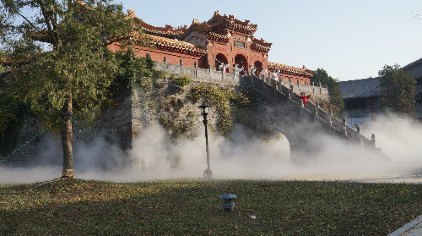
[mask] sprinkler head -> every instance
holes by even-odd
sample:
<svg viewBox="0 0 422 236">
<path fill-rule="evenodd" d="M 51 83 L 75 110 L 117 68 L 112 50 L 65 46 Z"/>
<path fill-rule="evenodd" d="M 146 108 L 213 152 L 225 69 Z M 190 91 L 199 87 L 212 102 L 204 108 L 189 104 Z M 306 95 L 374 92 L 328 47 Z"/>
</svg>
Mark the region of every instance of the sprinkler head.
<svg viewBox="0 0 422 236">
<path fill-rule="evenodd" d="M 237 197 L 237 195 L 233 194 L 224 194 L 220 196 L 220 200 L 221 199 L 223 200 L 223 204 L 222 209 L 225 211 L 233 211 L 233 210 L 235 206 L 235 202 L 234 202 Z"/>
</svg>

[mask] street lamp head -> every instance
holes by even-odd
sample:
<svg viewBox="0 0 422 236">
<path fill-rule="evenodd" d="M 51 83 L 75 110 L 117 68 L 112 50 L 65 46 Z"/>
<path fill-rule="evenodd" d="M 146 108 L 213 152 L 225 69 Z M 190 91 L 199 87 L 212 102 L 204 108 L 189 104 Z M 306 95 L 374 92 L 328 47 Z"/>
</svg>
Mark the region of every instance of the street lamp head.
<svg viewBox="0 0 422 236">
<path fill-rule="evenodd" d="M 203 115 L 207 115 L 208 113 L 208 111 L 209 105 L 207 104 L 203 101 L 201 105 L 199 107 L 201 110 L 201 114 Z"/>
</svg>

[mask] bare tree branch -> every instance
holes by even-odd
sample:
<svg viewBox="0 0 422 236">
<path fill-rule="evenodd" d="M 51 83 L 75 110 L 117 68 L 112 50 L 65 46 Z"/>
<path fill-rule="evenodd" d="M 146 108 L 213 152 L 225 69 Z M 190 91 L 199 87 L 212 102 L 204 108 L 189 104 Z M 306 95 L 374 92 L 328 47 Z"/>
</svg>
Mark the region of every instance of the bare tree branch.
<svg viewBox="0 0 422 236">
<path fill-rule="evenodd" d="M 18 12 L 17 14 L 23 18 L 23 20 L 24 18 L 26 22 L 28 22 L 31 27 L 36 30 L 36 28 L 34 24 L 26 17 L 22 14 Z"/>
<path fill-rule="evenodd" d="M 0 63 L 1 65 L 10 66 L 16 66 L 30 63 L 32 59 L 32 57 L 20 56 L 22 57 L 1 57 L 0 59 Z"/>
<path fill-rule="evenodd" d="M 57 38 L 54 36 L 56 36 L 54 32 L 54 27 L 51 21 L 51 16 L 48 12 L 45 5 L 42 1 L 38 1 L 39 7 L 40 5 L 41 12 L 47 26 L 48 33 L 52 42 L 50 42 L 54 45 L 52 46 L 57 49 L 58 45 Z"/>
</svg>

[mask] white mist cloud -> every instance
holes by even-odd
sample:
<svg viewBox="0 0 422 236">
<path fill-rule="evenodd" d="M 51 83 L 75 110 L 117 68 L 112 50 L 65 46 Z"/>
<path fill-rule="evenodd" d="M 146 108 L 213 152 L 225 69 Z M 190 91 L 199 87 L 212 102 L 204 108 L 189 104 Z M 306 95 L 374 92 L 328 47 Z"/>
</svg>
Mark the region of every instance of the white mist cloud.
<svg viewBox="0 0 422 236">
<path fill-rule="evenodd" d="M 376 142 L 378 147 L 382 148 L 383 151 L 391 157 L 393 161 L 400 162 L 415 162 L 422 163 L 422 123 L 411 119 L 407 119 L 399 117 L 393 114 L 386 115 L 377 117 L 375 121 L 368 124 L 368 126 L 363 128 L 363 132 L 368 135 L 372 133 L 376 134 Z"/>
<path fill-rule="evenodd" d="M 369 136 L 375 132 L 377 139 L 377 145 L 387 156 L 364 149 L 358 145 L 352 145 L 340 139 L 323 134 L 310 134 L 310 139 L 322 148 L 318 153 L 306 153 L 299 162 L 290 160 L 289 141 L 281 134 L 274 138 L 265 139 L 259 138 L 239 125 L 229 137 L 216 136 L 210 133 L 210 164 L 215 178 L 224 179 L 351 179 L 357 180 L 394 178 L 403 175 L 408 175 L 422 169 L 422 125 L 412 120 L 402 119 L 390 115 L 379 118 L 366 127 L 362 127 L 362 132 Z M 206 168 L 205 138 L 203 129 L 198 130 L 199 136 L 191 140 L 179 140 L 177 144 L 172 142 L 164 129 L 156 126 L 151 126 L 142 132 L 139 138 L 134 141 L 132 150 L 125 152 L 121 151 L 116 145 L 111 145 L 101 138 L 88 142 L 79 142 L 74 145 L 75 155 L 76 174 L 78 178 L 109 180 L 114 181 L 138 181 L 160 179 L 183 178 L 200 178 Z M 50 135 L 45 138 L 41 146 L 44 151 L 39 164 L 43 167 L 19 169 L 0 168 L 0 183 L 32 182 L 59 177 L 61 166 L 57 165 L 57 156 L 61 161 L 60 143 L 57 137 Z M 56 163 L 50 167 L 46 163 Z"/>
</svg>

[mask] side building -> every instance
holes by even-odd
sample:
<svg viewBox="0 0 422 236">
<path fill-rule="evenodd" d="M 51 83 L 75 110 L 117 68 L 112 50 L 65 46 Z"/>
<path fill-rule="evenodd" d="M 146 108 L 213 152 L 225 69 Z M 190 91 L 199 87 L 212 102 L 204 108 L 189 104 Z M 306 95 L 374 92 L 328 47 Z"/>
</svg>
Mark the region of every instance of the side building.
<svg viewBox="0 0 422 236">
<path fill-rule="evenodd" d="M 416 115 L 419 120 L 422 120 L 422 58 L 418 60 L 409 64 L 402 68 L 415 78 L 417 82 L 416 85 Z"/>
<path fill-rule="evenodd" d="M 339 85 L 343 98 L 345 104 L 345 108 L 342 114 L 349 126 L 361 125 L 373 119 L 377 114 L 381 113 L 384 109 L 381 105 L 381 97 L 380 78 L 369 78 L 367 79 L 345 81 L 340 81 Z M 415 78 L 417 82 L 416 87 L 416 118 L 422 121 L 422 58 L 403 67 L 404 70 Z"/>
</svg>

